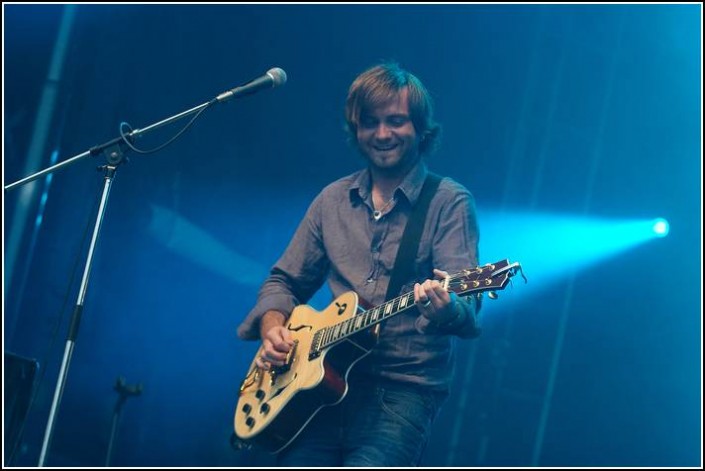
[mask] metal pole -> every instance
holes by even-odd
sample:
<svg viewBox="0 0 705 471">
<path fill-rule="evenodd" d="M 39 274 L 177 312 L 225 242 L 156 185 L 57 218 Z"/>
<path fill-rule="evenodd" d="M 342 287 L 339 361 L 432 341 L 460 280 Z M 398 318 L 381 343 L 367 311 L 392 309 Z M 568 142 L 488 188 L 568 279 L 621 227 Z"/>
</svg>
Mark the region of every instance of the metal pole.
<svg viewBox="0 0 705 471">
<path fill-rule="evenodd" d="M 57 410 L 62 396 L 77 335 L 84 304 L 95 248 L 104 217 L 107 202 L 117 166 L 105 165 L 106 173 L 104 187 L 93 233 L 89 248 L 77 302 L 73 314 L 58 378 L 42 445 L 38 466 L 43 467 L 45 463 L 47 453 L 52 437 Z"/>
</svg>

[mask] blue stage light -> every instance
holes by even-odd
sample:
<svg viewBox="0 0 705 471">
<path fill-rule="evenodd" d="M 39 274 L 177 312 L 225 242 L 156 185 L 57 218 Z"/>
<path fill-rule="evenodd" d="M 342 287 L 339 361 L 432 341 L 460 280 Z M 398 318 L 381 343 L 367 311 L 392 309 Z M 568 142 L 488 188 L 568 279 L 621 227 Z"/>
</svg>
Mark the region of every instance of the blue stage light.
<svg viewBox="0 0 705 471">
<path fill-rule="evenodd" d="M 515 296 L 508 291 L 501 306 L 506 309 L 508 302 L 507 297 L 520 301 L 527 299 L 528 293 L 547 290 L 554 284 L 599 263 L 606 263 L 613 267 L 620 262 L 611 260 L 619 254 L 656 238 L 663 237 L 668 233 L 668 223 L 663 219 L 609 219 L 569 214 L 513 212 L 506 211 L 498 212 L 478 213 L 482 235 L 480 244 L 481 264 L 505 258 L 521 263 L 525 274 L 530 281 L 526 287 L 522 287 L 520 296 Z"/>
<path fill-rule="evenodd" d="M 670 228 L 668 221 L 662 218 L 659 218 L 654 221 L 652 228 L 653 232 L 655 233 L 657 237 L 664 237 L 668 235 Z"/>
</svg>

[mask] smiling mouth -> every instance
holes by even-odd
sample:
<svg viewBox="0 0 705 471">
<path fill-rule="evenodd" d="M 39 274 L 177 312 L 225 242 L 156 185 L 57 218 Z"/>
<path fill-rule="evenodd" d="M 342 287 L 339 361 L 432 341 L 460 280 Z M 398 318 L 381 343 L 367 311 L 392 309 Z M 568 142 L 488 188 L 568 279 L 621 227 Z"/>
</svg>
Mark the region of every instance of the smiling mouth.
<svg viewBox="0 0 705 471">
<path fill-rule="evenodd" d="M 380 152 L 384 152 L 392 150 L 396 148 L 397 146 L 398 145 L 393 145 L 391 146 L 382 147 L 378 146 L 373 146 L 374 149 Z"/>
</svg>

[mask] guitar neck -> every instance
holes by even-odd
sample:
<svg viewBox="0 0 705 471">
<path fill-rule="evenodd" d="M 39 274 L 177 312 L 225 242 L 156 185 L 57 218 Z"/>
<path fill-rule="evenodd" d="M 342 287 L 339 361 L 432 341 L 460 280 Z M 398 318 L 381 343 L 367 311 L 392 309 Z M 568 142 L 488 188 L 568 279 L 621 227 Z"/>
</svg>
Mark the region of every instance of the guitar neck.
<svg viewBox="0 0 705 471">
<path fill-rule="evenodd" d="M 321 329 L 315 332 L 312 341 L 311 353 L 314 357 L 327 347 L 344 339 L 405 311 L 414 306 L 414 293 L 411 291 L 341 322 Z M 516 262 L 512 263 L 505 259 L 497 262 L 466 270 L 446 278 L 443 283 L 444 288 L 459 295 L 465 295 L 504 288 L 510 277 L 514 275 L 517 270 L 521 270 L 520 264 Z"/>
</svg>

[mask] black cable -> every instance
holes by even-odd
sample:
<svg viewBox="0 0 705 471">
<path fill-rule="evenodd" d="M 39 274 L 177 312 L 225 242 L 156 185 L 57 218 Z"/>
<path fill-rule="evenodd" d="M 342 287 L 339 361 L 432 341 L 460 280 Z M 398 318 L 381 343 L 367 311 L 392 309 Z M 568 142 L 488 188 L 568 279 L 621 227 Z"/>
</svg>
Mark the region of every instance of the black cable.
<svg viewBox="0 0 705 471">
<path fill-rule="evenodd" d="M 144 154 L 148 154 L 156 152 L 166 147 L 173 142 L 192 126 L 194 122 L 204 111 L 217 102 L 217 99 L 213 99 L 204 107 L 195 114 L 191 119 L 179 132 L 166 142 L 153 149 L 147 150 L 142 150 L 137 148 L 130 142 L 130 138 L 124 132 L 124 127 L 127 127 L 131 133 L 133 128 L 126 122 L 121 122 L 119 128 L 120 135 L 124 143 L 132 150 L 137 153 Z"/>
</svg>

